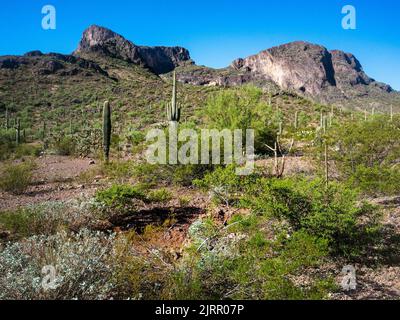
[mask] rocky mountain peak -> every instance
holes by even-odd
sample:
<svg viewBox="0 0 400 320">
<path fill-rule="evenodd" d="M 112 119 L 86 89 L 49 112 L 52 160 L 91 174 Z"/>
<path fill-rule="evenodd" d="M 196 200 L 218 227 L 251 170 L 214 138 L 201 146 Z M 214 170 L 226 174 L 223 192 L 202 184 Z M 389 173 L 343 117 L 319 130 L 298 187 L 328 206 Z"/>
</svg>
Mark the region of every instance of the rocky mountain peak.
<svg viewBox="0 0 400 320">
<path fill-rule="evenodd" d="M 77 49 L 73 55 L 82 56 L 90 54 L 95 54 L 119 59 L 142 66 L 149 69 L 156 74 L 168 73 L 184 62 L 191 61 L 189 51 L 181 47 L 155 47 L 139 46 L 128 40 L 116 33 L 106 28 L 94 25 L 84 31 L 82 38 Z"/>
<path fill-rule="evenodd" d="M 267 80 L 272 81 L 285 90 L 293 90 L 307 95 L 313 98 L 319 98 L 324 102 L 332 102 L 329 100 L 345 99 L 349 98 L 349 92 L 359 92 L 360 95 L 365 93 L 366 88 L 370 86 L 379 91 L 388 92 L 394 91 L 390 86 L 378 83 L 364 72 L 361 64 L 353 54 L 348 53 L 338 50 L 330 51 L 323 46 L 301 41 L 297 41 L 268 49 L 257 54 L 244 59 L 237 59 L 232 63 L 231 68 L 238 70 L 249 72 L 258 76 L 262 76 Z"/>
<path fill-rule="evenodd" d="M 124 41 L 123 37 L 110 30 L 106 28 L 95 25 L 92 25 L 86 29 L 83 33 L 81 40 L 76 51 L 77 55 L 79 52 L 84 52 L 92 47 L 104 45 L 109 39 L 116 38 L 120 38 L 120 41 Z"/>
</svg>

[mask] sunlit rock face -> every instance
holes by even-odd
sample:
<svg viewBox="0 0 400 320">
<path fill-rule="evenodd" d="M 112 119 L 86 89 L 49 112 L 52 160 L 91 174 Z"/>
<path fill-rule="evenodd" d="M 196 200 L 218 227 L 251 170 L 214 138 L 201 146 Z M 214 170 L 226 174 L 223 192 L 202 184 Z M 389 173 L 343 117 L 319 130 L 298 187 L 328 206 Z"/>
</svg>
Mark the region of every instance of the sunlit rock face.
<svg viewBox="0 0 400 320">
<path fill-rule="evenodd" d="M 119 59 L 145 67 L 157 74 L 170 72 L 182 63 L 190 60 L 190 55 L 187 49 L 180 47 L 156 47 L 138 46 L 116 33 L 106 28 L 95 26 L 91 26 L 84 31 L 82 38 L 77 49 L 73 54 L 79 56 L 89 54 L 98 54 Z"/>
</svg>

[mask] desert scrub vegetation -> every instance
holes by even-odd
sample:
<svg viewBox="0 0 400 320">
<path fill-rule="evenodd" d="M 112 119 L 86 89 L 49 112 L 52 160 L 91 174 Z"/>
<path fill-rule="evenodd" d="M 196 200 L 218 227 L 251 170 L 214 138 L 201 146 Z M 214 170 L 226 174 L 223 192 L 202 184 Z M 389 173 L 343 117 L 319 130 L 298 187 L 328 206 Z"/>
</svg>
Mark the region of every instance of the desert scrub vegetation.
<svg viewBox="0 0 400 320">
<path fill-rule="evenodd" d="M 126 184 L 115 184 L 108 188 L 103 190 L 99 190 L 96 192 L 95 199 L 96 207 L 103 217 L 111 216 L 125 213 L 135 209 L 139 205 L 143 203 L 149 201 L 145 193 L 145 188 L 141 185 L 134 186 Z"/>
<path fill-rule="evenodd" d="M 342 180 L 348 182 L 351 186 L 359 189 L 365 194 L 374 196 L 381 195 L 394 195 L 400 192 L 400 185 L 395 181 L 399 181 L 400 175 L 399 161 L 400 157 L 400 117 L 393 117 L 393 119 L 384 115 L 376 115 L 364 121 L 353 121 L 332 129 L 328 134 L 328 138 L 332 140 L 332 146 L 330 150 L 334 161 L 339 170 Z"/>
<path fill-rule="evenodd" d="M 51 235 L 63 230 L 78 230 L 84 227 L 89 228 L 93 226 L 96 222 L 93 207 L 95 201 L 84 199 L 61 202 L 45 202 L 20 208 L 15 210 L 0 212 L 0 230 L 5 230 L 10 232 L 11 236 L 9 240 L 17 240 L 37 235 Z"/>
<path fill-rule="evenodd" d="M 302 232 L 292 233 L 289 238 L 286 233 L 279 234 L 275 239 L 270 239 L 263 225 L 264 221 L 260 219 L 249 221 L 246 217 L 242 219 L 233 220 L 223 229 L 216 227 L 212 222 L 199 220 L 192 225 L 189 232 L 192 241 L 174 275 L 175 286 L 171 287 L 174 297 L 180 299 L 269 299 L 325 299 L 330 291 L 335 289 L 333 281 L 330 277 L 313 277 L 302 283 L 295 278 L 307 269 L 311 269 L 317 267 L 327 255 L 327 242 Z"/>
<path fill-rule="evenodd" d="M 214 94 L 208 99 L 205 107 L 198 113 L 205 127 L 212 129 L 222 130 L 227 129 L 234 130 L 241 129 L 245 136 L 247 128 L 255 130 L 255 149 L 257 153 L 263 153 L 268 152 L 264 145 L 273 143 L 280 123 L 283 119 L 281 113 L 274 112 L 271 106 L 266 103 L 263 98 L 263 93 L 261 89 L 251 86 L 246 86 L 241 88 L 225 90 Z"/>
<path fill-rule="evenodd" d="M 54 149 L 56 153 L 56 154 L 64 156 L 70 156 L 75 154 L 77 146 L 75 141 L 72 137 L 66 136 L 64 136 L 54 142 Z"/>
<path fill-rule="evenodd" d="M 33 182 L 33 171 L 35 167 L 33 162 L 26 161 L 21 163 L 13 163 L 7 164 L 1 169 L 0 176 L 0 189 L 6 192 L 12 193 L 18 195 L 24 193 Z"/>
<path fill-rule="evenodd" d="M 327 188 L 323 180 L 318 178 L 312 179 L 299 177 L 280 179 L 254 175 L 246 177 L 237 177 L 234 166 L 229 166 L 223 169 L 221 168 L 205 176 L 204 180 L 196 181 L 196 184 L 205 190 L 209 190 L 222 203 L 250 209 L 252 213 L 258 216 L 265 216 L 286 223 L 288 232 L 305 232 L 310 235 L 327 241 L 330 252 L 334 255 L 343 255 L 349 257 L 358 257 L 378 238 L 380 225 L 380 215 L 378 209 L 366 203 L 359 202 L 359 194 L 351 188 L 339 182 L 330 183 Z"/>
<path fill-rule="evenodd" d="M 31 300 L 50 299 L 59 299 L 63 300 L 80 299 L 87 300 L 112 298 L 113 291 L 112 274 L 112 258 L 114 235 L 107 235 L 83 229 L 74 235 L 64 231 L 48 236 L 34 236 L 21 241 L 8 244 L 0 249 L 0 299 L 6 300 L 23 299 Z M 53 266 L 56 271 L 54 280 L 49 290 L 45 290 L 42 284 L 44 280 L 43 268 L 47 266 Z"/>
<path fill-rule="evenodd" d="M 147 197 L 148 201 L 152 202 L 161 203 L 168 203 L 171 199 L 172 201 L 173 196 L 172 192 L 166 189 L 167 188 L 161 188 L 163 189 L 154 190 L 150 191 Z"/>
</svg>

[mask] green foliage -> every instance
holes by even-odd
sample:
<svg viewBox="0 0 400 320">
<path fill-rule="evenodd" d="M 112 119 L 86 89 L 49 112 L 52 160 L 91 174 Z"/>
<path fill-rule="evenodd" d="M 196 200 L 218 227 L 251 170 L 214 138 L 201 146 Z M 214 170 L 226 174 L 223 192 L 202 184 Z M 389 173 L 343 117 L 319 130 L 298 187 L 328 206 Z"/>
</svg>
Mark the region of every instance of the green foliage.
<svg viewBox="0 0 400 320">
<path fill-rule="evenodd" d="M 164 188 L 163 189 L 155 190 L 151 191 L 147 197 L 148 201 L 153 202 L 163 203 L 167 203 L 173 198 L 172 193 L 168 190 Z"/>
<path fill-rule="evenodd" d="M 74 139 L 72 137 L 68 136 L 64 136 L 55 142 L 54 147 L 55 151 L 58 155 L 65 156 L 70 156 L 75 154 L 76 150 L 76 143 Z"/>
<path fill-rule="evenodd" d="M 63 203 L 49 203 L 17 209 L 19 210 L 0 213 L 0 226 L 11 232 L 14 238 L 29 237 L 35 235 L 49 235 L 59 231 L 57 230 L 66 224 L 65 219 L 65 207 Z"/>
<path fill-rule="evenodd" d="M 138 187 L 127 185 L 118 185 L 116 184 L 109 188 L 101 191 L 97 191 L 96 196 L 96 200 L 101 203 L 110 208 L 115 209 L 121 210 L 126 208 L 132 204 L 133 199 L 142 200 L 146 200 L 146 197 L 142 189 Z"/>
<path fill-rule="evenodd" d="M 40 145 L 36 144 L 19 144 L 15 150 L 15 158 L 18 159 L 28 156 L 29 157 L 38 157 L 40 154 L 42 150 L 42 148 Z"/>
<path fill-rule="evenodd" d="M 32 182 L 33 178 L 33 173 L 32 173 L 34 166 L 32 163 L 22 163 L 18 164 L 11 164 L 5 165 L 1 172 L 0 179 L 0 188 L 4 191 L 12 193 L 18 195 L 24 193 Z"/>
<path fill-rule="evenodd" d="M 350 184 L 359 188 L 362 192 L 366 194 L 375 196 L 382 195 L 397 195 L 400 191 L 400 168 L 392 167 L 394 168 L 389 168 L 385 166 L 379 167 L 381 166 L 367 167 L 363 165 L 358 165 L 349 180 Z"/>
<path fill-rule="evenodd" d="M 191 186 L 194 180 L 203 178 L 206 173 L 212 171 L 213 166 L 209 165 L 165 165 L 142 163 L 137 165 L 133 169 L 133 176 L 137 178 L 140 182 L 148 184 L 159 185 L 169 185 L 173 184 L 185 186 Z"/>
<path fill-rule="evenodd" d="M 303 230 L 312 235 L 328 241 L 332 253 L 354 256 L 361 254 L 363 248 L 369 244 L 368 240 L 373 240 L 379 227 L 378 219 L 379 215 L 375 208 L 366 204 L 358 205 L 358 194 L 352 189 L 338 183 L 331 183 L 327 190 L 324 186 L 324 182 L 318 179 L 313 181 L 302 179 L 298 180 L 290 179 L 281 180 L 271 179 L 272 180 L 263 179 L 248 190 L 247 198 L 252 209 L 259 214 L 266 214 L 287 221 L 293 230 Z"/>
<path fill-rule="evenodd" d="M 255 145 L 256 151 L 261 152 L 266 151 L 265 144 L 274 142 L 278 128 L 279 119 L 276 118 L 276 113 L 274 113 L 271 107 L 262 100 L 262 91 L 255 87 L 247 86 L 245 87 L 221 91 L 213 96 L 209 99 L 205 108 L 199 114 L 205 118 L 206 126 L 211 129 L 216 129 L 221 130 L 228 129 L 232 130 L 241 129 L 245 138 L 247 128 L 255 130 Z"/>
<path fill-rule="evenodd" d="M 194 180 L 194 185 L 206 191 L 211 191 L 214 199 L 218 202 L 229 203 L 233 203 L 237 202 L 241 200 L 241 196 L 248 186 L 256 181 L 258 176 L 257 173 L 247 176 L 239 176 L 236 172 L 237 167 L 234 165 L 230 165 L 226 167 L 222 166 L 218 167 L 213 171 L 206 174 L 203 179 L 198 179 Z"/>
<path fill-rule="evenodd" d="M 250 228 L 240 221 L 233 222 L 226 229 L 218 230 L 209 220 L 197 221 L 190 227 L 189 234 L 194 243 L 188 249 L 169 288 L 175 299 L 210 299 L 214 300 L 229 299 L 324 299 L 329 291 L 333 290 L 332 279 L 326 278 L 310 277 L 309 281 L 299 286 L 294 279 L 306 268 L 317 267 L 328 253 L 327 241 L 319 239 L 304 232 L 294 232 L 289 239 L 282 234 L 275 240 L 270 240 L 261 227 L 265 220 L 258 218 L 256 223 L 258 228 Z"/>
<path fill-rule="evenodd" d="M 348 123 L 339 127 L 331 133 L 330 139 L 336 143 L 337 147 L 334 151 L 334 157 L 344 179 L 348 179 L 353 182 L 353 186 L 358 187 L 364 192 L 368 194 L 374 194 L 385 193 L 392 194 L 398 192 L 398 183 L 392 183 L 398 180 L 399 173 L 398 164 L 398 160 L 400 157 L 400 118 L 396 117 L 391 122 L 387 116 L 377 115 L 365 121 L 357 121 Z"/>
<path fill-rule="evenodd" d="M 354 188 L 350 188 L 343 184 L 332 182 L 327 190 L 323 180 L 318 179 L 312 180 L 299 178 L 283 179 L 269 179 L 256 174 L 246 177 L 240 177 L 235 174 L 234 168 L 230 166 L 226 168 L 220 168 L 209 174 L 202 181 L 196 181 L 196 185 L 213 192 L 214 196 L 226 203 L 236 204 L 236 206 L 249 208 L 257 215 L 278 219 L 288 224 L 291 231 L 304 231 L 311 235 L 328 241 L 331 254 L 359 255 L 366 246 L 370 244 L 369 240 L 375 240 L 379 226 L 379 214 L 374 207 L 364 204 L 358 204 L 358 195 Z"/>
<path fill-rule="evenodd" d="M 133 172 L 133 164 L 129 161 L 111 161 L 113 162 L 105 163 L 103 164 L 100 169 L 102 175 L 107 176 L 107 178 L 113 181 L 120 183 L 125 183 L 129 181 L 132 176 Z"/>
</svg>

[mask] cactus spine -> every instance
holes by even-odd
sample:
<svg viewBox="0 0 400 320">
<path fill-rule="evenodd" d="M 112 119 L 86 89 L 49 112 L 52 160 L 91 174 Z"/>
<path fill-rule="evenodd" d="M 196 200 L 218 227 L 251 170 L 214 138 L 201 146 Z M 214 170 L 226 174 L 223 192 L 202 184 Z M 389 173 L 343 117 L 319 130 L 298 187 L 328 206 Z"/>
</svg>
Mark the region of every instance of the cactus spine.
<svg viewBox="0 0 400 320">
<path fill-rule="evenodd" d="M 110 105 L 108 101 L 107 100 L 104 104 L 103 109 L 103 146 L 104 158 L 107 164 L 109 161 L 110 148 L 111 140 L 111 132 L 112 128 L 111 121 L 111 110 Z"/>
<path fill-rule="evenodd" d="M 176 73 L 174 70 L 173 75 L 173 85 L 172 98 L 171 103 L 167 103 L 166 107 L 167 117 L 168 121 L 173 122 L 179 122 L 181 117 L 181 107 L 179 103 L 177 101 L 177 96 L 176 77 Z"/>
</svg>

